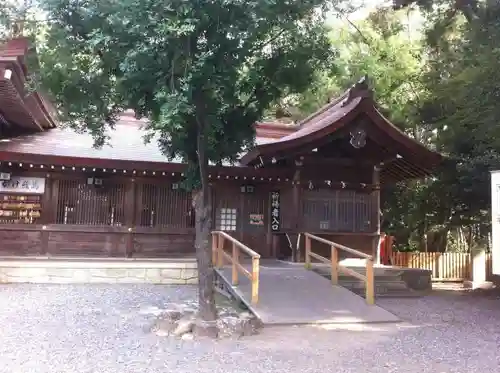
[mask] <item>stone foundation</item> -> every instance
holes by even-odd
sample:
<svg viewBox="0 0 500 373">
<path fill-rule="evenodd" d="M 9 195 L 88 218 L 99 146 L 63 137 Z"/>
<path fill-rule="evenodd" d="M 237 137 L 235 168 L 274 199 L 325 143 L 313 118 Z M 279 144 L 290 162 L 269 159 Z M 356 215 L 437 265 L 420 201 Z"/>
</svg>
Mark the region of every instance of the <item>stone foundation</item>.
<svg viewBox="0 0 500 373">
<path fill-rule="evenodd" d="M 155 260 L 125 259 L 121 260 L 113 259 L 46 259 L 0 259 L 0 283 L 102 283 L 107 284 L 114 283 L 129 284 L 136 283 L 159 284 L 196 284 L 198 277 L 195 259 Z"/>
</svg>

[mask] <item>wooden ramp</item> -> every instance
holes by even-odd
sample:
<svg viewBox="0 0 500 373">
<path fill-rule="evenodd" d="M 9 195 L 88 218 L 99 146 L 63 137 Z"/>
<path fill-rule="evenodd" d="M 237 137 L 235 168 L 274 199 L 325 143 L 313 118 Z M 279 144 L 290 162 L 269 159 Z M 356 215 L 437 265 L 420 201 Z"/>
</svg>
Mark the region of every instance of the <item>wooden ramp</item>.
<svg viewBox="0 0 500 373">
<path fill-rule="evenodd" d="M 259 301 L 257 305 L 251 305 L 251 282 L 245 277 L 240 275 L 239 286 L 231 286 L 231 265 L 216 269 L 220 279 L 224 282 L 226 289 L 248 306 L 251 311 L 266 325 L 315 324 L 385 323 L 400 321 L 397 317 L 389 312 L 375 305 L 366 304 L 365 299 L 340 286 L 332 286 L 330 281 L 319 275 L 300 266 L 274 261 L 267 261 L 262 260 L 260 267 Z M 241 263 L 249 271 L 250 265 Z"/>
</svg>

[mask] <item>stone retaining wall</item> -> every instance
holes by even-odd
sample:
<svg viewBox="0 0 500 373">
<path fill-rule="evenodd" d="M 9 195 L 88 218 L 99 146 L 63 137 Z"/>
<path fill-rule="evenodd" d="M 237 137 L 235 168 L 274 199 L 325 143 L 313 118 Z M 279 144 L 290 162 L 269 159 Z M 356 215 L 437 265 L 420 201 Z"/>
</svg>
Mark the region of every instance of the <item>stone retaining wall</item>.
<svg viewBox="0 0 500 373">
<path fill-rule="evenodd" d="M 7 260 L 0 259 L 0 283 L 120 283 L 126 284 L 135 283 L 162 284 L 197 284 L 197 275 L 196 262 L 192 260 L 167 261 L 145 260 L 64 260 L 59 259 Z"/>
</svg>

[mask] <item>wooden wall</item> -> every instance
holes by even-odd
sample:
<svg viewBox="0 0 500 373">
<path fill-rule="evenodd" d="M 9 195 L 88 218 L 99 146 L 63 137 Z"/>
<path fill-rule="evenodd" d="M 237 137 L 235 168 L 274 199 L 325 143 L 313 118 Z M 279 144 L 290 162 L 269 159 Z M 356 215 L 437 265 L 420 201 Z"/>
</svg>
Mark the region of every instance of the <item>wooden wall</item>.
<svg viewBox="0 0 500 373">
<path fill-rule="evenodd" d="M 194 255 L 194 211 L 191 204 L 191 194 L 179 188 L 180 176 L 148 177 L 108 173 L 56 172 L 22 170 L 15 172 L 9 169 L 13 176 L 40 177 L 46 178 L 45 192 L 41 199 L 42 209 L 41 216 L 31 224 L 0 224 L 0 255 L 30 255 L 121 257 L 178 257 Z M 358 191 L 327 189 L 309 190 L 306 183 L 300 185 L 298 194 L 291 183 L 263 181 L 249 183 L 234 180 L 212 180 L 211 187 L 213 229 L 225 231 L 265 257 L 273 257 L 287 251 L 288 245 L 284 233 L 308 232 L 321 235 L 334 241 L 365 252 L 371 252 L 375 226 L 374 196 L 368 191 Z M 281 228 L 279 232 L 272 232 L 270 221 L 270 195 L 272 191 L 280 191 Z M 88 177 L 96 177 L 103 180 L 102 186 L 88 185 Z M 244 191 L 241 186 L 252 186 L 252 192 Z M 318 253 L 323 254 L 324 248 L 318 247 Z"/>
<path fill-rule="evenodd" d="M 7 256 L 28 255 L 115 257 L 181 257 L 194 255 L 194 217 L 191 206 L 191 194 L 175 187 L 179 180 L 174 178 L 142 178 L 133 176 L 74 173 L 38 172 L 12 172 L 12 176 L 46 177 L 45 192 L 42 197 L 42 207 L 41 216 L 32 224 L 0 224 L 0 255 Z M 87 185 L 87 177 L 96 176 L 104 181 L 102 186 Z M 0 197 L 7 194 L 0 192 Z"/>
</svg>

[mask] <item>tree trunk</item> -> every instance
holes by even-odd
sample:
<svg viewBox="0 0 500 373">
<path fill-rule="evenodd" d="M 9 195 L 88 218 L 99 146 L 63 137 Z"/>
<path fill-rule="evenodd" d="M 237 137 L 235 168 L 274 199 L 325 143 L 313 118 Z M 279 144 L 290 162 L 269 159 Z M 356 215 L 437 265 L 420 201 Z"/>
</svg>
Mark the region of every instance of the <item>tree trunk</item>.
<svg viewBox="0 0 500 373">
<path fill-rule="evenodd" d="M 207 149 L 206 126 L 203 109 L 197 117 L 197 151 L 201 189 L 194 193 L 193 198 L 196 216 L 195 229 L 196 233 L 195 244 L 198 272 L 198 296 L 199 300 L 198 321 L 194 330 L 197 336 L 208 336 L 216 338 L 218 334 L 218 330 L 216 324 L 217 316 L 217 312 L 215 304 L 215 294 L 214 285 L 215 275 L 212 261 L 211 248 L 209 244 L 211 224 L 211 208 L 209 194 L 208 170 L 209 166 L 207 154 Z M 199 105 L 199 109 L 203 108 L 203 105 Z"/>
<path fill-rule="evenodd" d="M 198 299 L 199 303 L 198 320 L 195 330 L 195 334 L 204 336 L 217 337 L 218 332 L 216 324 L 217 314 L 215 303 L 214 280 L 214 271 L 212 262 L 211 249 L 209 243 L 211 224 L 211 208 L 210 204 L 204 202 L 206 194 L 209 192 L 202 189 L 193 193 L 193 199 L 196 215 L 195 228 L 196 232 L 195 243 L 196 255 L 198 271 Z"/>
</svg>

